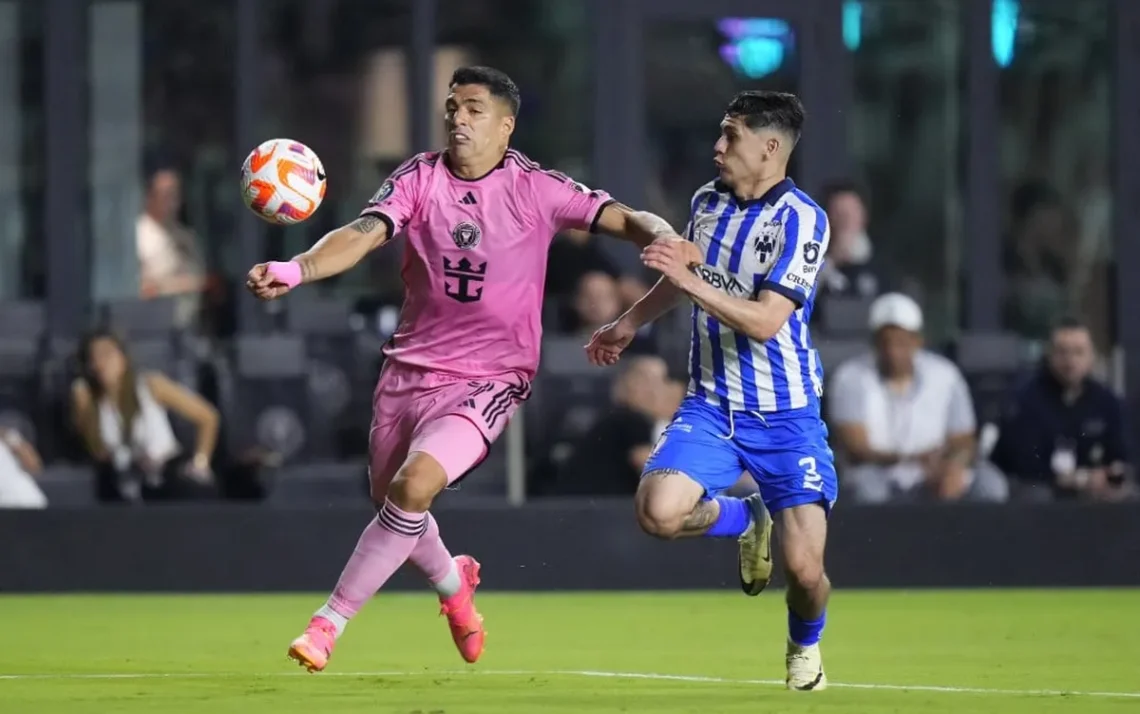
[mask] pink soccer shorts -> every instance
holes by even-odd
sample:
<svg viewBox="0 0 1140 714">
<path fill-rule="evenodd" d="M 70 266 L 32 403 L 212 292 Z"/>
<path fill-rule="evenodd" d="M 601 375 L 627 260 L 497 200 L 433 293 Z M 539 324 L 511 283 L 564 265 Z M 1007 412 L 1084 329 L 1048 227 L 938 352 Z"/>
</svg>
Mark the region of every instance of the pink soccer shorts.
<svg viewBox="0 0 1140 714">
<path fill-rule="evenodd" d="M 443 468 L 451 485 L 475 468 L 485 457 L 492 443 L 501 435 L 510 419 L 530 392 L 529 383 L 520 375 L 510 374 L 478 379 L 457 377 L 388 361 L 384 366 L 374 394 L 372 426 L 370 432 L 370 480 L 374 499 L 383 499 L 389 484 L 411 452 L 429 453 Z"/>
</svg>

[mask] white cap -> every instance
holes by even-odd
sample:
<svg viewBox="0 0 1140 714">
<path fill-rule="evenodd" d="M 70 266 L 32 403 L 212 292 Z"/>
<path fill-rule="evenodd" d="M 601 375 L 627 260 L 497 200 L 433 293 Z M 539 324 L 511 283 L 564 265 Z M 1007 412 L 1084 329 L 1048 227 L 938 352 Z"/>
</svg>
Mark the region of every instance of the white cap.
<svg viewBox="0 0 1140 714">
<path fill-rule="evenodd" d="M 898 327 L 911 332 L 921 332 L 923 327 L 923 316 L 922 311 L 917 302 L 908 296 L 900 293 L 888 293 L 880 296 L 872 302 L 869 312 L 869 327 L 872 332 L 888 326 Z"/>
</svg>

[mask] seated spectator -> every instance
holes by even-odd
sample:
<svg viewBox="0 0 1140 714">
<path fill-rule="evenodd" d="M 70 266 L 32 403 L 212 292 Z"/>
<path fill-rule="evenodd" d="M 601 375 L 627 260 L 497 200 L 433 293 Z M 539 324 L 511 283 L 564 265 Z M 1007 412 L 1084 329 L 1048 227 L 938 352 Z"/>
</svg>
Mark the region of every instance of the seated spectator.
<svg viewBox="0 0 1140 714">
<path fill-rule="evenodd" d="M 622 312 L 626 311 L 639 301 L 650 290 L 650 286 L 643 280 L 639 277 L 632 275 L 623 275 L 618 278 L 618 293 Z"/>
<path fill-rule="evenodd" d="M 590 273 L 602 273 L 617 278 L 618 272 L 612 261 L 606 256 L 598 238 L 585 231 L 569 230 L 555 237 L 550 249 L 545 286 L 548 296 L 570 299 L 577 289 L 582 277 Z"/>
<path fill-rule="evenodd" d="M 97 469 L 96 495 L 102 501 L 131 501 L 199 496 L 213 492 L 211 460 L 217 440 L 219 419 L 217 411 L 201 397 L 161 373 L 136 373 L 121 342 L 109 332 L 97 331 L 82 339 L 78 356 L 82 376 L 71 385 L 71 408 L 74 422 Z M 176 438 L 169 417 L 170 411 L 189 421 L 198 429 L 193 453 L 186 456 Z"/>
<path fill-rule="evenodd" d="M 1007 497 L 1004 479 L 991 467 L 975 465 L 975 414 L 968 387 L 958 368 L 945 358 L 922 349 L 923 314 L 915 301 L 902 294 L 891 293 L 878 297 L 871 307 L 869 326 L 873 334 L 873 351 L 842 364 L 834 374 L 829 395 L 830 420 L 836 432 L 839 455 L 846 467 L 841 473 L 843 486 L 856 502 L 871 503 L 929 498 L 941 500 L 969 499 L 999 501 Z"/>
<path fill-rule="evenodd" d="M 0 509 L 41 509 L 47 506 L 47 498 L 36 483 L 34 477 L 42 472 L 42 462 L 35 448 L 15 430 L 7 427 L 0 427 Z"/>
<path fill-rule="evenodd" d="M 556 489 L 558 495 L 632 495 L 636 490 L 643 467 L 683 396 L 668 380 L 665 360 L 655 356 L 635 356 L 622 360 L 613 391 L 613 406 L 573 447 L 573 452 L 559 470 Z"/>
<path fill-rule="evenodd" d="M 605 273 L 599 272 L 589 272 L 582 276 L 573 303 L 573 326 L 570 331 L 586 344 L 595 331 L 615 320 L 622 314 L 624 302 L 628 300 L 639 283 L 632 279 L 622 283 Z M 626 354 L 647 354 L 654 353 L 652 331 L 641 330 L 626 350 Z"/>
<path fill-rule="evenodd" d="M 173 168 L 152 168 L 147 180 L 144 210 L 136 220 L 136 243 L 140 274 L 140 297 L 144 299 L 163 296 L 178 296 L 176 323 L 182 329 L 194 325 L 198 317 L 202 292 L 206 286 L 205 272 L 196 237 L 179 219 L 182 202 L 181 177 Z"/>
<path fill-rule="evenodd" d="M 1003 242 L 1003 268 L 1009 289 L 1005 291 L 1004 320 L 1024 337 L 1045 340 L 1057 315 L 1066 313 L 1071 307 L 1071 276 L 1077 263 L 1076 248 L 1081 243 L 1079 228 L 1060 191 L 1043 182 L 1032 181 L 1016 188 L 1011 199 L 1011 233 Z"/>
<path fill-rule="evenodd" d="M 869 298 L 879 295 L 886 287 L 882 266 L 877 265 L 873 257 L 873 245 L 867 234 L 868 220 L 868 211 L 860 190 L 853 183 L 837 183 L 826 189 L 822 206 L 827 212 L 831 230 L 831 238 L 824 266 L 819 276 L 819 291 L 824 295 L 855 296 Z"/>
<path fill-rule="evenodd" d="M 1131 452 L 1122 401 L 1109 389 L 1091 376 L 1095 355 L 1091 334 L 1086 326 L 1075 320 L 1064 320 L 1052 330 L 1045 359 L 1039 371 L 1014 393 L 999 426 L 999 437 L 989 458 L 1010 477 L 1016 495 L 1030 497 L 1086 498 L 1096 500 L 1118 500 L 1133 494 L 1135 489 L 1131 479 Z"/>
<path fill-rule="evenodd" d="M 605 273 L 595 271 L 584 274 L 579 281 L 573 302 L 575 324 L 573 332 L 584 340 L 588 340 L 595 331 L 616 319 L 621 313 L 621 302 L 618 283 L 614 278 Z"/>
<path fill-rule="evenodd" d="M 623 275 L 617 279 L 620 308 L 620 314 L 623 314 L 644 297 L 652 287 L 638 275 Z M 659 340 L 658 329 L 663 322 L 653 321 L 644 325 L 639 329 L 636 337 L 628 349 L 634 354 L 659 354 Z M 686 330 L 689 324 L 686 320 Z"/>
</svg>

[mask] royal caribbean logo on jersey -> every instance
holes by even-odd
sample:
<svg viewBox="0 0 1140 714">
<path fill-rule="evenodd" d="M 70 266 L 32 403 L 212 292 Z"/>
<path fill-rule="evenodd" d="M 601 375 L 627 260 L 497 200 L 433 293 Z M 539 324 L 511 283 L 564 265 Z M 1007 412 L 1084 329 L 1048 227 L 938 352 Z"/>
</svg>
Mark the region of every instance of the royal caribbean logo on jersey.
<svg viewBox="0 0 1140 714">
<path fill-rule="evenodd" d="M 458 248 L 462 250 L 469 250 L 474 248 L 480 243 L 481 237 L 481 229 L 475 224 L 471 222 L 465 221 L 456 226 L 452 232 L 453 240 Z"/>
<path fill-rule="evenodd" d="M 385 181 L 377 192 L 372 198 L 371 203 L 380 203 L 391 197 L 394 192 L 394 184 L 390 181 Z"/>
</svg>

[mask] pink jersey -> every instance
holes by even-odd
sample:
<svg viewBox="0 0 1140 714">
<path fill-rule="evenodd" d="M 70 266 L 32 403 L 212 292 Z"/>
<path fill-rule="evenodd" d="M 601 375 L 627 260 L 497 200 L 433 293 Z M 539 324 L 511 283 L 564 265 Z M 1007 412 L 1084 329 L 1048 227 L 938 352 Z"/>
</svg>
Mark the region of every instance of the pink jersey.
<svg viewBox="0 0 1140 714">
<path fill-rule="evenodd" d="M 556 232 L 571 228 L 591 230 L 611 197 L 600 191 L 591 191 L 562 174 L 545 170 L 518 151 L 509 150 L 501 164 L 480 180 L 459 179 L 449 170 L 444 153 L 422 153 L 408 160 L 391 174 L 360 215 L 377 215 L 389 224 L 390 235 L 404 234 L 408 241 L 402 272 L 406 296 L 399 325 L 385 351 L 389 360 L 463 377 L 484 377 L 516 372 L 531 380 L 537 370 L 541 338 L 541 311 L 549 247 Z"/>
</svg>

